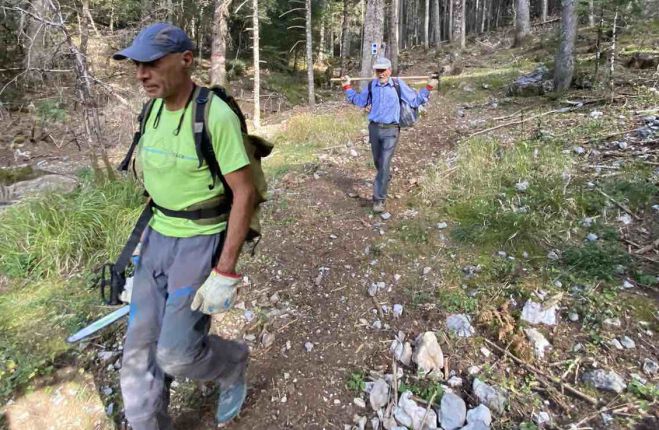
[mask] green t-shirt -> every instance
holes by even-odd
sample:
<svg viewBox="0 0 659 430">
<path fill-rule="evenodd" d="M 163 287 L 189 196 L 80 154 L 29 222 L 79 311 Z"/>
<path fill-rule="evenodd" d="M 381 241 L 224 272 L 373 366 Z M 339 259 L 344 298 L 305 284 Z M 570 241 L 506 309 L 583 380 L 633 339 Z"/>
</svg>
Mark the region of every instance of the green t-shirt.
<svg viewBox="0 0 659 430">
<path fill-rule="evenodd" d="M 195 148 L 192 127 L 193 100 L 186 108 L 179 133 L 174 135 L 184 109 L 169 112 L 164 105 L 160 115 L 160 119 L 155 129 L 154 124 L 159 108 L 163 101 L 158 99 L 154 103 L 139 144 L 136 159 L 139 169 L 143 171 L 144 185 L 151 198 L 159 205 L 170 210 L 183 210 L 193 205 L 224 194 L 224 188 L 221 181 L 217 180 L 214 188 L 210 191 L 209 186 L 212 181 L 208 165 L 204 162 L 200 168 Z M 228 174 L 250 164 L 242 139 L 239 119 L 226 103 L 214 94 L 208 116 L 208 125 L 214 150 L 223 174 Z M 154 208 L 154 215 L 150 222 L 152 228 L 165 236 L 180 237 L 215 234 L 226 229 L 226 222 L 207 225 L 182 218 L 169 217 Z"/>
</svg>

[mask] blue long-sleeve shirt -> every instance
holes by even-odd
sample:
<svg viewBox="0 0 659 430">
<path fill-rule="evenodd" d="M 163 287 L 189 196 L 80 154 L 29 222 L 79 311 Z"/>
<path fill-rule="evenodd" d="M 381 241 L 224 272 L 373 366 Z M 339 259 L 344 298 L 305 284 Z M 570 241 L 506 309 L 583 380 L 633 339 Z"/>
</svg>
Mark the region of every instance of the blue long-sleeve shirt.
<svg viewBox="0 0 659 430">
<path fill-rule="evenodd" d="M 390 77 L 387 83 L 381 84 L 377 78 L 373 80 L 371 86 L 371 97 L 369 101 L 369 91 L 367 86 L 359 93 L 351 87 L 347 88 L 345 92 L 347 100 L 354 105 L 361 107 L 372 106 L 368 116 L 369 121 L 388 124 L 399 123 L 400 113 L 400 106 L 397 92 L 393 84 L 393 79 Z M 429 100 L 430 91 L 424 87 L 417 92 L 411 88 L 401 79 L 397 79 L 401 93 L 401 99 L 415 109 Z"/>
</svg>

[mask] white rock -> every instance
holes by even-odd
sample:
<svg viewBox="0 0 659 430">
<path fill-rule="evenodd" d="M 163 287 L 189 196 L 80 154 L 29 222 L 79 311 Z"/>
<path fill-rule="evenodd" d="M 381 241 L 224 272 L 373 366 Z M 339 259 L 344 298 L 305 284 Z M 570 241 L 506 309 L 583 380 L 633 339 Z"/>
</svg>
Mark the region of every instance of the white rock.
<svg viewBox="0 0 659 430">
<path fill-rule="evenodd" d="M 314 346 L 315 345 L 311 342 L 305 342 L 304 347 L 307 352 L 311 352 L 313 350 Z"/>
<path fill-rule="evenodd" d="M 578 313 L 574 312 L 570 312 L 568 315 L 568 317 L 572 322 L 576 322 L 579 320 L 579 316 Z"/>
<path fill-rule="evenodd" d="M 461 387 L 463 384 L 463 379 L 457 376 L 453 376 L 448 379 L 447 383 L 449 387 L 454 388 Z"/>
<path fill-rule="evenodd" d="M 616 349 L 618 350 L 622 350 L 624 349 L 622 345 L 619 340 L 614 338 L 614 339 L 609 340 L 608 343 L 610 345 Z"/>
<path fill-rule="evenodd" d="M 659 370 L 659 364 L 655 361 L 648 358 L 646 358 L 643 363 L 642 369 L 645 374 L 650 376 L 656 374 Z"/>
<path fill-rule="evenodd" d="M 366 424 L 368 421 L 367 417 L 363 416 L 360 416 L 356 414 L 353 417 L 353 421 L 356 425 L 357 426 L 357 430 L 365 430 L 366 426 Z"/>
<path fill-rule="evenodd" d="M 533 300 L 528 300 L 524 306 L 521 319 L 532 324 L 544 324 L 552 326 L 557 324 L 556 314 L 558 307 L 557 303 L 545 309 L 543 305 L 532 301 Z"/>
<path fill-rule="evenodd" d="M 445 222 L 439 222 L 441 223 L 437 223 L 436 228 L 440 230 L 446 229 L 448 226 L 449 225 Z"/>
<path fill-rule="evenodd" d="M 619 318 L 606 318 L 603 322 L 603 324 L 612 326 L 619 327 L 621 326 L 621 322 Z"/>
<path fill-rule="evenodd" d="M 525 328 L 524 331 L 528 339 L 533 343 L 534 347 L 534 352 L 537 358 L 544 358 L 545 350 L 547 348 L 551 348 L 551 345 L 541 332 L 534 328 Z"/>
<path fill-rule="evenodd" d="M 595 110 L 590 112 L 590 117 L 594 119 L 597 119 L 603 116 L 603 112 Z"/>
<path fill-rule="evenodd" d="M 620 343 L 627 349 L 634 349 L 636 346 L 635 341 L 626 335 L 620 338 Z"/>
<path fill-rule="evenodd" d="M 516 183 L 515 187 L 517 191 L 522 192 L 528 191 L 527 190 L 529 186 L 529 182 L 525 180 L 524 181 L 520 181 Z"/>
<path fill-rule="evenodd" d="M 442 350 L 438 343 L 434 332 L 425 332 L 417 337 L 415 344 L 415 348 L 412 359 L 418 366 L 419 370 L 426 374 L 435 371 L 441 370 L 444 366 L 444 358 Z"/>
<path fill-rule="evenodd" d="M 485 347 L 481 347 L 480 350 L 481 353 L 487 358 L 489 358 L 491 354 L 491 351 Z"/>
<path fill-rule="evenodd" d="M 402 393 L 398 402 L 398 406 L 394 410 L 394 416 L 399 424 L 409 428 L 413 428 L 419 430 L 437 430 L 437 416 L 434 410 L 429 409 L 426 416 L 426 408 L 419 406 L 411 399 L 412 395 L 411 391 L 406 391 Z"/>
<path fill-rule="evenodd" d="M 479 366 L 470 366 L 467 371 L 470 376 L 473 376 L 479 373 L 480 373 L 481 370 Z"/>
<path fill-rule="evenodd" d="M 483 382 L 479 379 L 475 377 L 472 387 L 474 393 L 480 402 L 484 404 L 489 408 L 499 413 L 503 413 L 507 399 L 504 394 L 493 387 Z"/>
<path fill-rule="evenodd" d="M 388 221 L 391 217 L 392 216 L 390 212 L 386 211 L 388 212 L 382 212 L 380 215 L 381 218 L 386 221 L 387 219 Z"/>
<path fill-rule="evenodd" d="M 632 223 L 632 219 L 630 215 L 626 213 L 617 218 L 617 220 L 624 224 L 624 225 L 628 225 Z"/>
<path fill-rule="evenodd" d="M 403 342 L 398 339 L 392 341 L 390 349 L 396 359 L 404 365 L 409 366 L 411 362 L 412 354 L 412 348 L 410 342 Z"/>
<path fill-rule="evenodd" d="M 602 369 L 596 369 L 586 373 L 582 377 L 583 381 L 592 385 L 596 388 L 607 391 L 612 391 L 620 394 L 625 388 L 626 384 L 622 377 L 613 371 L 606 371 Z"/>
<path fill-rule="evenodd" d="M 550 260 L 555 261 L 560 259 L 560 258 L 559 254 L 555 251 L 551 251 L 547 254 L 547 258 Z"/>
<path fill-rule="evenodd" d="M 374 411 L 376 411 L 383 407 L 388 403 L 389 399 L 389 386 L 384 379 L 378 379 L 374 384 L 370 392 L 369 400 L 371 406 Z"/>
<path fill-rule="evenodd" d="M 599 239 L 598 235 L 593 233 L 589 233 L 586 237 L 587 240 L 591 242 L 597 241 Z"/>
<path fill-rule="evenodd" d="M 470 423 L 481 422 L 489 427 L 492 421 L 491 413 L 488 407 L 482 404 L 475 408 L 468 411 L 467 414 L 467 422 Z"/>
<path fill-rule="evenodd" d="M 357 157 L 359 155 L 357 151 L 353 149 L 350 149 L 350 155 L 354 157 Z"/>
<path fill-rule="evenodd" d="M 466 405 L 463 399 L 459 396 L 450 392 L 445 392 L 441 399 L 440 408 L 440 421 L 441 427 L 445 430 L 456 430 L 462 427 L 465 422 L 466 416 Z"/>
<path fill-rule="evenodd" d="M 395 317 L 399 317 L 402 315 L 403 311 L 403 305 L 399 304 L 394 304 L 393 307 L 393 313 Z"/>
<path fill-rule="evenodd" d="M 427 266 L 423 268 L 422 273 L 425 276 L 429 274 L 432 270 L 432 268 Z"/>
<path fill-rule="evenodd" d="M 628 280 L 626 278 L 623 282 L 622 288 L 625 289 L 630 289 L 635 287 L 635 285 Z"/>
<path fill-rule="evenodd" d="M 470 337 L 476 332 L 470 322 L 470 317 L 466 315 L 462 314 L 457 314 L 455 315 L 451 315 L 448 317 L 446 322 L 448 330 L 452 333 L 460 337 Z"/>
<path fill-rule="evenodd" d="M 573 150 L 577 155 L 581 155 L 585 153 L 585 149 L 584 148 L 580 146 L 577 146 L 573 148 Z"/>
<path fill-rule="evenodd" d="M 551 424 L 551 417 L 548 413 L 544 411 L 540 411 L 540 412 L 532 414 L 532 418 L 535 423 L 540 427 Z"/>
</svg>

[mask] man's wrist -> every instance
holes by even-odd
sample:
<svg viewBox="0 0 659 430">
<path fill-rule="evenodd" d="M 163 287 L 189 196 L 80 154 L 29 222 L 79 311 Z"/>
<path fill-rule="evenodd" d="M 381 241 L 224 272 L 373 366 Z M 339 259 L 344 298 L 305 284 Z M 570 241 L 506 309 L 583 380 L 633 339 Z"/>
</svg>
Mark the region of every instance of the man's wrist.
<svg viewBox="0 0 659 430">
<path fill-rule="evenodd" d="M 346 84 L 342 86 L 343 90 L 346 91 L 352 88 L 351 85 L 352 84 Z"/>
<path fill-rule="evenodd" d="M 216 267 L 212 270 L 219 275 L 226 277 L 228 277 L 234 279 L 240 279 L 242 276 L 238 274 L 233 271 L 227 271 L 221 270 L 217 267 Z"/>
<path fill-rule="evenodd" d="M 426 88 L 427 90 L 431 91 L 435 88 L 432 85 L 428 84 L 427 83 Z"/>
</svg>

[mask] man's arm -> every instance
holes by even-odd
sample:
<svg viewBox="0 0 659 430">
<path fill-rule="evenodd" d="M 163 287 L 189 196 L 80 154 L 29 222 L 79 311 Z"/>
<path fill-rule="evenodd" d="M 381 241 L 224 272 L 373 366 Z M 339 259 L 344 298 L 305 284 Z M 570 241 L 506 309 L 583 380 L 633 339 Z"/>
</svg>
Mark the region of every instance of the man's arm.
<svg viewBox="0 0 659 430">
<path fill-rule="evenodd" d="M 407 85 L 403 80 L 399 79 L 398 80 L 401 92 L 401 99 L 408 103 L 411 107 L 416 108 L 428 102 L 430 94 L 430 92 L 433 88 L 432 86 L 428 85 L 418 91 L 418 93 Z"/>
<path fill-rule="evenodd" d="M 254 210 L 256 202 L 256 192 L 253 184 L 251 171 L 249 165 L 232 172 L 225 175 L 225 179 L 233 194 L 233 200 L 229 218 L 225 240 L 219 261 L 216 267 L 218 271 L 228 274 L 234 274 L 238 258 L 241 248 L 249 229 L 250 223 Z"/>
<path fill-rule="evenodd" d="M 343 77 L 347 80 L 347 84 L 343 84 L 342 88 L 345 92 L 346 97 L 347 101 L 355 105 L 363 108 L 370 104 L 368 86 L 367 86 L 359 93 L 353 89 L 350 83 L 349 77 Z"/>
</svg>

